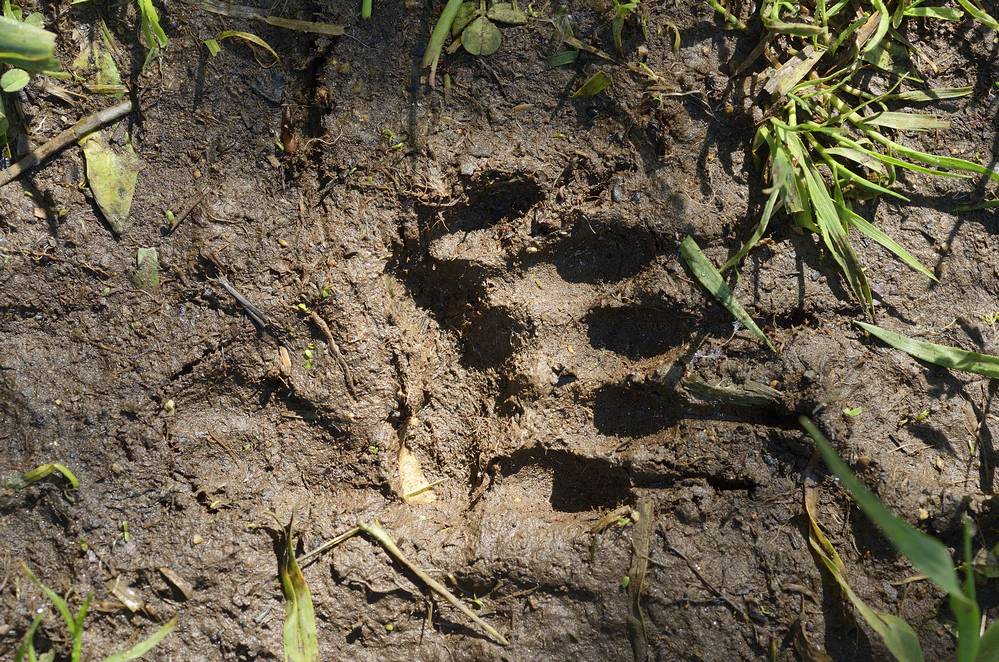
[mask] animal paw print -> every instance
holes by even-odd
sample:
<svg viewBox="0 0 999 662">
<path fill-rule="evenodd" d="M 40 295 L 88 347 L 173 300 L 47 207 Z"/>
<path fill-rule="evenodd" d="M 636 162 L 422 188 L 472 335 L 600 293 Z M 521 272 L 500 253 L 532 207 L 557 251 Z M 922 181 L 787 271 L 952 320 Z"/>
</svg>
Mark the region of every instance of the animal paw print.
<svg viewBox="0 0 999 662">
<path fill-rule="evenodd" d="M 645 388 L 647 374 L 664 376 L 691 336 L 690 314 L 668 292 L 672 277 L 666 272 L 661 256 L 667 252 L 660 232 L 641 221 L 636 213 L 607 202 L 586 206 L 560 203 L 532 173 L 493 171 L 467 182 L 460 202 L 417 207 L 417 225 L 396 257 L 395 270 L 418 305 L 431 313 L 441 327 L 454 335 L 464 368 L 486 374 L 493 386 L 497 413 L 517 414 L 527 403 L 570 394 L 573 399 L 589 402 L 597 432 L 615 436 L 644 436 L 670 424 L 658 387 Z"/>
</svg>

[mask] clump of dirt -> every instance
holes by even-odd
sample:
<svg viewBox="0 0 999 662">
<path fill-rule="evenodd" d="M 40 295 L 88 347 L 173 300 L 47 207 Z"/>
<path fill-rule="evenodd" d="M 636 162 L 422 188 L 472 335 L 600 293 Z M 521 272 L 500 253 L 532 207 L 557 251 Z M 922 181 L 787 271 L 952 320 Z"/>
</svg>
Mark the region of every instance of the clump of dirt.
<svg viewBox="0 0 999 662">
<path fill-rule="evenodd" d="M 740 245 L 761 211 L 760 173 L 747 156 L 755 119 L 740 82 L 723 72 L 755 46 L 753 33 L 726 32 L 707 3 L 650 5 L 647 43 L 626 32 L 628 51 L 685 94 L 651 99 L 642 80 L 585 53 L 570 67 L 551 68 L 546 58 L 560 47 L 544 19 L 504 30 L 504 47 L 490 58 L 446 54 L 436 77 L 452 81 L 446 92 L 420 84 L 418 63 L 437 8 L 377 2 L 372 21 L 360 21 L 354 8 L 291 2 L 284 15 L 346 24 L 346 37 L 308 36 L 177 5 L 163 11 L 170 44 L 145 74 L 128 16 L 111 22 L 128 51 L 134 112 L 126 128 L 144 164 L 129 226 L 116 238 L 80 185 L 81 155 L 71 148 L 0 194 L 0 468 L 11 474 L 56 459 L 73 468 L 82 485 L 68 493 L 55 481 L 6 495 L 0 507 L 0 651 L 6 660 L 45 598 L 25 586 L 20 560 L 62 595 L 96 595 L 86 650 L 110 653 L 177 613 L 180 626 L 156 649 L 155 659 L 281 660 L 282 600 L 270 536 L 295 513 L 303 551 L 377 515 L 409 557 L 442 579 L 512 641 L 502 650 L 439 602 L 363 537 L 350 539 L 304 571 L 315 601 L 322 659 L 630 659 L 628 574 L 634 550 L 628 512 L 648 500 L 654 516 L 643 602 L 650 659 L 794 659 L 802 636 L 837 659 L 885 659 L 882 643 L 850 613 L 809 552 L 801 497 L 806 476 L 823 481 L 823 521 L 863 599 L 914 624 L 931 659 L 945 659 L 954 648 L 941 596 L 924 583 L 898 584 L 912 572 L 815 464 L 794 415 L 813 412 L 845 456 L 893 509 L 955 545 L 960 514 L 969 510 L 980 520 L 983 542 L 993 544 L 990 391 L 984 381 L 928 367 L 863 339 L 850 322 L 859 315 L 820 246 L 782 221 L 746 261 L 736 292 L 780 349 L 776 356 L 758 344 L 691 280 L 678 256 L 677 241 L 690 232 L 717 264 Z M 883 318 L 905 323 L 915 335 L 995 351 L 995 329 L 980 319 L 995 310 L 994 209 L 955 216 L 951 197 L 967 185 L 911 177 L 914 204 L 876 203 L 868 215 L 943 277 L 933 285 L 860 239 Z M 976 85 L 972 98 L 950 103 L 957 127 L 940 138 L 954 155 L 995 163 L 995 40 L 964 23 L 920 36 L 929 59 L 950 64 L 924 73 L 932 86 Z M 66 107 L 34 86 L 21 101 L 38 143 L 105 102 L 94 97 Z M 782 393 L 780 406 L 769 411 L 700 399 L 679 385 L 683 375 L 711 384 L 766 384 Z M 253 30 L 282 56 L 265 70 L 239 45 L 209 59 L 200 43 L 222 29 Z M 401 500 L 396 459 L 401 442 L 416 455 L 438 498 L 422 506 Z M 577 38 L 611 52 L 609 14 L 596 2 L 570 6 Z M 129 279 L 139 247 L 156 247 L 162 274 L 158 294 L 136 290 Z M 614 74 L 611 88 L 590 100 L 569 97 L 598 68 Z M 115 581 L 141 594 L 145 608 L 130 614 L 108 592 Z M 267 316 L 267 329 L 256 327 L 220 276 Z M 81 27 L 95 15 L 47 8 L 61 28 Z M 163 213 L 195 203 L 194 211 L 171 233 Z M 623 520 L 594 534 L 597 520 L 618 508 Z M 191 584 L 186 596 L 158 569 L 167 568 Z M 54 617 L 43 635 L 60 643 Z M 64 34 L 61 57 L 76 57 Z"/>
</svg>

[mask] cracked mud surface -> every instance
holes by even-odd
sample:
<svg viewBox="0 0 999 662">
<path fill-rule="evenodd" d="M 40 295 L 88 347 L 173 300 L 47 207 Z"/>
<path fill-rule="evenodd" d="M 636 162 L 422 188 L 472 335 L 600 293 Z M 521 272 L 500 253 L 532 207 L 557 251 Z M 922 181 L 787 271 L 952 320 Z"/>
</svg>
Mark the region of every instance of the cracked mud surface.
<svg viewBox="0 0 999 662">
<path fill-rule="evenodd" d="M 655 514 L 644 600 L 651 660 L 719 660 L 797 657 L 792 634 L 798 626 L 836 660 L 884 659 L 877 637 L 850 616 L 808 552 L 801 488 L 808 475 L 821 483 L 824 523 L 857 592 L 875 607 L 905 616 L 919 632 L 929 659 L 943 659 L 953 647 L 939 595 L 923 583 L 896 585 L 912 573 L 811 460 L 811 445 L 797 429 L 794 414 L 825 404 L 820 423 L 888 505 L 954 545 L 959 513 L 970 506 L 990 546 L 992 473 L 966 442 L 987 409 L 984 381 L 929 368 L 863 339 L 850 323 L 858 314 L 819 247 L 781 221 L 747 260 L 736 292 L 782 351 L 770 355 L 697 287 L 680 263 L 676 242 L 690 232 L 718 264 L 740 244 L 760 211 L 759 173 L 746 154 L 754 119 L 719 67 L 754 44 L 721 29 L 708 7 L 667 3 L 652 9 L 648 64 L 694 95 L 651 102 L 622 71 L 608 94 L 584 102 L 567 99 L 597 64 L 549 70 L 550 29 L 543 24 L 504 30 L 504 48 L 488 60 L 449 56 L 450 96 L 411 85 L 431 11 L 377 2 L 374 21 L 360 24 L 351 11 L 290 3 L 288 12 L 347 23 L 351 39 L 312 39 L 208 15 L 165 12 L 170 42 L 159 73 L 139 79 L 143 111 L 130 126 L 145 166 L 128 229 L 116 240 L 76 184 L 81 156 L 69 149 L 26 182 L 0 189 L 0 469 L 9 474 L 58 458 L 82 479 L 71 500 L 52 482 L 9 495 L 0 504 L 0 657 L 6 660 L 42 598 L 25 588 L 17 563 L 25 560 L 53 589 L 99 600 L 87 635 L 90 651 L 108 652 L 176 613 L 181 624 L 155 655 L 164 660 L 280 660 L 282 605 L 270 532 L 294 513 L 304 551 L 375 515 L 415 561 L 449 583 L 512 641 L 500 650 L 392 565 L 381 549 L 360 538 L 350 540 L 304 571 L 315 601 L 323 660 L 629 660 L 628 594 L 620 585 L 633 556 L 629 527 L 590 532 L 605 513 L 649 499 Z M 933 288 L 871 245 L 861 244 L 884 324 L 929 339 L 996 352 L 996 330 L 980 320 L 998 307 L 995 210 L 955 217 L 952 203 L 974 185 L 913 178 L 903 184 L 920 192 L 913 206 L 875 205 L 869 214 L 943 277 Z M 923 35 L 953 65 L 930 80 L 935 85 L 975 84 L 973 98 L 945 106 L 957 119 L 945 140 L 957 156 L 995 162 L 997 47 L 983 31 L 963 26 L 966 43 L 952 51 L 953 34 Z M 713 384 L 764 383 L 784 394 L 778 412 L 704 401 L 680 386 L 682 375 Z M 224 28 L 255 30 L 282 54 L 282 64 L 266 72 L 239 48 L 206 63 L 194 46 Z M 429 505 L 405 504 L 399 497 L 397 454 L 401 439 L 418 458 L 438 497 Z M 131 266 L 139 246 L 158 247 L 164 282 L 155 296 L 132 289 Z M 606 19 L 588 3 L 572 3 L 581 36 L 610 50 Z M 260 333 L 217 280 L 220 271 L 270 319 L 271 332 Z M 177 209 L 204 187 L 206 200 L 173 235 L 164 233 L 163 209 Z M 148 611 L 128 615 L 108 594 L 119 576 L 148 602 Z M 273 149 L 286 111 L 303 147 L 283 155 Z M 34 98 L 25 107 L 32 117 L 84 114 Z M 163 580 L 159 567 L 170 567 L 194 586 L 186 601 Z M 343 363 L 320 324 L 295 308 L 301 302 L 326 323 Z M 672 56 L 667 22 L 679 27 L 683 48 Z M 865 414 L 849 419 L 838 412 L 858 404 Z M 292 368 L 281 370 L 280 347 L 287 349 Z M 927 408 L 925 421 L 898 424 Z"/>
</svg>

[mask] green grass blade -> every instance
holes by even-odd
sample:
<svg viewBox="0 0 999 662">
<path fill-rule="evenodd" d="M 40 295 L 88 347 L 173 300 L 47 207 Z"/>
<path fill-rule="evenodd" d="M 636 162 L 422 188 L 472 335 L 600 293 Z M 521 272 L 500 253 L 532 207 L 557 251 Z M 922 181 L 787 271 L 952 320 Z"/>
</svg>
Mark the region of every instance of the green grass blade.
<svg viewBox="0 0 999 662">
<path fill-rule="evenodd" d="M 909 198 L 855 173 L 845 166 L 837 162 L 833 161 L 832 166 L 837 176 L 844 177 L 848 182 L 852 182 L 857 186 L 864 188 L 877 194 L 887 195 L 903 201 L 908 202 Z"/>
<path fill-rule="evenodd" d="M 759 223 L 751 236 L 735 254 L 727 260 L 720 270 L 722 272 L 726 271 L 731 268 L 735 267 L 760 239 L 766 231 L 777 202 L 780 196 L 781 190 L 775 185 L 770 193 Z"/>
<path fill-rule="evenodd" d="M 923 361 L 951 369 L 974 373 L 991 378 L 999 378 L 999 356 L 977 353 L 954 347 L 916 340 L 878 326 L 857 321 L 856 324 L 882 341 Z"/>
<path fill-rule="evenodd" d="M 976 662 L 999 662 L 999 621 L 993 621 L 984 632 L 979 641 L 979 648 Z"/>
<path fill-rule="evenodd" d="M 871 170 L 883 175 L 887 174 L 884 166 L 881 162 L 865 153 L 855 149 L 847 147 L 830 147 L 824 149 L 825 153 L 834 156 L 844 158 L 859 164 Z"/>
<path fill-rule="evenodd" d="M 74 625 L 72 629 L 72 638 L 71 661 L 77 662 L 81 659 L 84 630 L 84 622 L 90 606 L 92 597 L 89 593 L 85 598 L 83 603 L 78 610 L 74 618 Z"/>
<path fill-rule="evenodd" d="M 166 35 L 160 24 L 158 14 L 151 0 L 136 0 L 139 7 L 143 33 L 146 38 L 147 42 L 146 46 L 151 49 L 159 48 L 163 48 L 167 45 L 168 40 Z"/>
<path fill-rule="evenodd" d="M 966 573 L 963 589 L 964 600 L 956 600 L 952 597 L 950 601 L 951 608 L 954 613 L 958 628 L 958 644 L 956 656 L 958 662 L 975 662 L 978 653 L 980 642 L 980 627 L 981 613 L 976 600 L 975 591 L 975 573 L 973 559 L 971 522 L 969 516 L 965 515 L 962 519 L 963 531 L 963 557 Z"/>
<path fill-rule="evenodd" d="M 950 128 L 951 124 L 949 121 L 932 115 L 902 112 L 883 111 L 863 118 L 864 124 L 902 130 L 921 131 L 925 130 Z"/>
<path fill-rule="evenodd" d="M 999 31 L 999 21 L 988 13 L 983 9 L 979 7 L 970 0 L 958 0 L 958 3 L 972 16 L 984 25 L 994 30 Z"/>
<path fill-rule="evenodd" d="M 63 598 L 43 584 L 40 580 L 30 569 L 27 565 L 22 562 L 21 564 L 22 570 L 37 587 L 42 590 L 55 607 L 64 621 L 68 630 L 73 633 L 75 627 L 75 619 L 66 602 Z"/>
<path fill-rule="evenodd" d="M 856 228 L 866 236 L 891 252 L 909 267 L 933 281 L 938 281 L 935 275 L 902 246 L 896 242 L 879 228 L 851 210 L 843 206 L 842 210 L 847 216 L 851 225 Z"/>
<path fill-rule="evenodd" d="M 37 613 L 15 652 L 14 658 L 14 662 L 23 662 L 25 655 L 29 655 L 29 660 L 34 658 L 33 639 L 35 633 L 44 616 L 44 613 Z"/>
<path fill-rule="evenodd" d="M 703 253 L 693 238 L 687 235 L 680 245 L 680 252 L 684 260 L 697 280 L 741 323 L 772 350 L 777 351 L 769 340 L 737 300 L 724 282 L 720 273 Z"/>
<path fill-rule="evenodd" d="M 828 133 L 834 136 L 837 141 L 842 145 L 858 150 L 886 164 L 907 169 L 911 171 L 938 176 L 958 178 L 966 178 L 967 176 L 960 173 L 955 173 L 930 168 L 899 159 L 890 155 L 866 148 L 849 138 L 831 130 L 822 130 L 823 133 Z M 873 134 L 878 132 L 871 130 Z"/>
<path fill-rule="evenodd" d="M 866 275 L 852 247 L 849 243 L 848 236 L 831 197 L 820 175 L 806 159 L 799 159 L 799 165 L 815 210 L 816 222 L 820 230 L 820 235 L 845 277 L 852 291 L 867 313 L 873 317 L 873 301 Z"/>
<path fill-rule="evenodd" d="M 878 12 L 878 23 L 876 31 L 869 41 L 863 46 L 862 53 L 866 54 L 877 48 L 881 43 L 890 28 L 891 16 L 882 0 L 871 0 L 871 3 Z"/>
<path fill-rule="evenodd" d="M 845 564 L 819 525 L 817 509 L 817 491 L 806 489 L 805 496 L 805 509 L 809 522 L 809 543 L 816 555 L 839 586 L 843 593 L 868 624 L 882 639 L 889 650 L 897 660 L 908 662 L 920 662 L 924 659 L 916 634 L 905 621 L 891 614 L 877 611 L 868 606 L 853 590 L 845 575 Z"/>
<path fill-rule="evenodd" d="M 285 623 L 283 629 L 284 652 L 286 662 L 319 662 L 319 654 L 317 628 L 311 594 L 296 560 L 293 546 L 292 521 L 284 530 L 284 546 L 279 565 L 279 575 L 286 603 Z"/>
<path fill-rule="evenodd" d="M 925 102 L 957 98 L 959 98 L 972 95 L 973 90 L 973 86 L 963 86 L 965 87 L 945 88 L 936 88 L 924 91 L 911 91 L 887 95 L 886 99 L 908 102 Z"/>
<path fill-rule="evenodd" d="M 787 23 L 783 21 L 764 19 L 764 26 L 768 31 L 781 34 L 804 37 L 812 37 L 821 35 L 824 31 L 822 27 L 813 24 L 797 23 Z"/>
<path fill-rule="evenodd" d="M 103 662 L 127 662 L 133 660 L 137 660 L 150 651 L 171 633 L 175 629 L 178 617 L 174 616 L 147 638 L 125 651 L 120 652 L 103 659 Z"/>
<path fill-rule="evenodd" d="M 825 462 L 864 512 L 881 530 L 898 552 L 907 558 L 917 570 L 950 596 L 958 596 L 958 600 L 967 600 L 961 588 L 950 554 L 942 543 L 894 515 L 860 481 L 840 458 L 827 440 L 808 417 L 802 415 L 798 421 L 815 442 Z"/>
<path fill-rule="evenodd" d="M 462 4 L 463 0 L 448 0 L 434 28 L 426 50 L 423 56 L 421 64 L 422 67 L 428 67 L 438 58 L 445 42 L 450 34 L 451 26 Z"/>
<path fill-rule="evenodd" d="M 958 21 L 962 19 L 964 14 L 960 9 L 937 6 L 931 6 L 929 7 L 916 7 L 905 10 L 904 15 L 912 17 L 926 17 L 939 20 L 952 21 Z"/>
<path fill-rule="evenodd" d="M 979 164 L 958 158 L 941 156 L 930 154 L 904 146 L 883 136 L 875 130 L 864 131 L 873 139 L 908 158 L 938 168 L 944 168 L 975 173 L 988 176 L 994 180 L 999 182 L 999 173 Z"/>
<path fill-rule="evenodd" d="M 957 212 L 966 212 L 994 208 L 999 207 L 999 199 L 993 199 L 970 205 L 963 205 L 956 208 Z"/>
</svg>

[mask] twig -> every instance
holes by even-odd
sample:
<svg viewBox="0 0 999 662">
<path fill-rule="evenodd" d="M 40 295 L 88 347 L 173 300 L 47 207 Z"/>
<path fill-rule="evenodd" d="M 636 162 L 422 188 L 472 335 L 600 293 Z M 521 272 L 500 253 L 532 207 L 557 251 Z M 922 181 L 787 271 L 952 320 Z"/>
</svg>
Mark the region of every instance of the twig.
<svg viewBox="0 0 999 662">
<path fill-rule="evenodd" d="M 309 312 L 309 317 L 323 333 L 327 341 L 328 345 L 343 373 L 344 379 L 347 389 L 351 396 L 356 397 L 355 385 L 350 368 L 337 343 L 328 325 L 325 321 L 315 310 Z"/>
<path fill-rule="evenodd" d="M 742 618 L 744 622 L 748 622 L 748 618 L 743 609 L 742 609 L 709 582 L 700 572 L 697 567 L 682 551 L 670 544 L 666 545 L 667 550 L 684 561 L 688 568 L 702 584 L 705 588 L 737 615 Z M 650 561 L 656 566 L 665 567 L 653 561 Z"/>
<path fill-rule="evenodd" d="M 206 196 L 208 189 L 206 185 L 202 190 L 198 192 L 176 216 L 173 222 L 168 229 L 166 235 L 171 235 L 180 225 L 198 206 Z"/>
<path fill-rule="evenodd" d="M 481 628 L 492 640 L 501 645 L 509 645 L 508 641 L 497 631 L 477 615 L 473 611 L 450 592 L 439 582 L 409 560 L 402 552 L 376 519 L 359 525 L 360 530 L 371 537 L 383 547 L 389 555 L 424 582 L 426 586 L 443 598 Z"/>
<path fill-rule="evenodd" d="M 339 535 L 297 559 L 299 566 L 304 567 L 314 561 L 318 555 L 360 533 L 368 535 L 383 547 L 390 556 L 419 578 L 429 588 L 443 598 L 466 616 L 482 629 L 491 640 L 505 646 L 510 644 L 501 634 L 477 615 L 473 611 L 450 592 L 447 588 L 409 560 L 398 547 L 378 521 L 376 518 L 370 522 L 361 524 Z"/>
<path fill-rule="evenodd" d="M 216 279 L 223 287 L 243 308 L 246 313 L 257 326 L 263 330 L 267 330 L 269 325 L 265 314 L 237 290 L 228 282 L 226 278 L 220 276 Z"/>
<path fill-rule="evenodd" d="M 304 568 L 311 564 L 319 555 L 332 548 L 338 545 L 361 532 L 361 527 L 354 527 L 346 532 L 337 536 L 329 541 L 323 544 L 311 551 L 303 555 L 297 559 L 300 568 Z"/>
<path fill-rule="evenodd" d="M 126 101 L 117 105 L 87 116 L 32 151 L 13 165 L 0 172 L 0 187 L 9 183 L 24 172 L 33 168 L 52 155 L 88 134 L 103 126 L 119 119 L 132 111 L 134 104 L 130 101 Z"/>
</svg>

